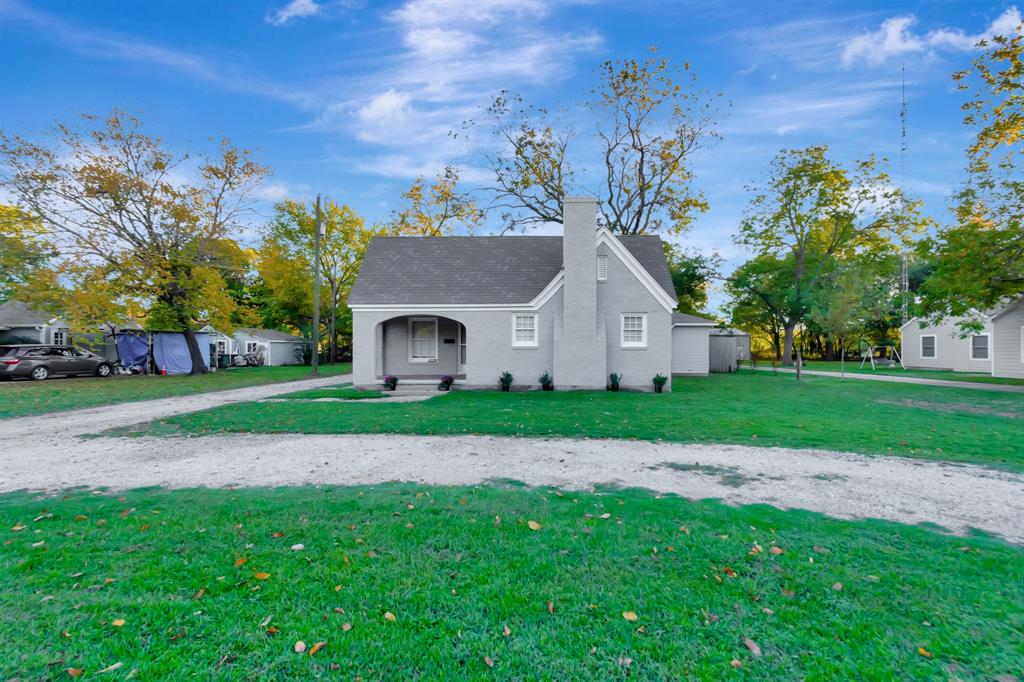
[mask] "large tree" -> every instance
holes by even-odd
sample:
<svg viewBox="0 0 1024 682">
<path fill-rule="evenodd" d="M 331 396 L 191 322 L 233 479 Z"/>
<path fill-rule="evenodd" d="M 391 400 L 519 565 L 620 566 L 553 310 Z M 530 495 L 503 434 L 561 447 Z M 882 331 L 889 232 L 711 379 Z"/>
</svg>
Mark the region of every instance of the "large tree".
<svg viewBox="0 0 1024 682">
<path fill-rule="evenodd" d="M 81 276 L 82 287 L 107 286 L 104 296 L 125 306 L 136 305 L 148 311 L 150 326 L 184 332 L 195 372 L 206 372 L 194 333 L 196 326 L 213 320 L 233 306 L 230 299 L 218 293 L 224 289 L 223 271 L 240 268 L 240 250 L 232 238 L 241 227 L 240 219 L 249 206 L 248 195 L 269 171 L 252 159 L 250 153 L 223 141 L 216 154 L 193 157 L 170 149 L 161 139 L 147 135 L 139 118 L 115 109 L 104 121 L 86 115 L 81 129 L 58 123 L 51 138 L 38 142 L 0 134 L 0 180 L 22 209 L 32 215 L 50 234 L 60 253 L 57 269 Z M 75 283 L 75 276 L 64 276 L 60 281 Z"/>
<path fill-rule="evenodd" d="M 274 217 L 264 229 L 256 266 L 267 292 L 262 302 L 275 310 L 279 316 L 278 323 L 285 326 L 304 327 L 309 325 L 312 315 L 312 268 L 316 215 L 314 206 L 286 199 L 277 204 Z M 327 200 L 322 207 L 323 232 L 319 267 L 327 292 L 322 298 L 322 313 L 325 317 L 330 360 L 337 360 L 339 349 L 339 321 L 347 320 L 343 307 L 371 237 L 383 233 L 383 228 L 366 226 L 365 221 L 349 207 Z"/>
<path fill-rule="evenodd" d="M 707 304 L 709 290 L 713 279 L 719 276 L 718 271 L 721 264 L 721 258 L 716 252 L 708 256 L 694 250 L 672 245 L 665 242 L 665 248 L 669 269 L 678 301 L 677 311 L 694 314 L 702 313 Z"/>
<path fill-rule="evenodd" d="M 783 322 L 783 364 L 791 363 L 795 330 L 805 321 L 813 295 L 822 277 L 831 270 L 839 259 L 854 258 L 857 254 L 891 252 L 898 248 L 895 242 L 922 224 L 917 212 L 918 204 L 906 200 L 874 158 L 856 162 L 850 170 L 831 160 L 826 146 L 813 146 L 807 148 L 781 151 L 772 162 L 767 179 L 751 188 L 754 193 L 735 240 L 768 263 L 774 260 L 781 269 L 777 275 L 763 280 L 780 289 L 773 291 L 750 290 L 752 297 L 777 301 L 774 312 Z M 749 281 L 744 288 L 763 285 L 761 281 Z"/>
<path fill-rule="evenodd" d="M 54 247 L 49 241 L 49 235 L 40 222 L 16 207 L 0 204 L 0 304 L 14 296 L 24 297 L 24 294 L 32 289 L 32 284 L 45 268 L 54 254 Z"/>
<path fill-rule="evenodd" d="M 921 252 L 935 268 L 920 290 L 920 312 L 935 318 L 966 315 L 991 308 L 1007 298 L 1024 294 L 1024 166 L 1020 157 L 1024 138 L 1024 26 L 1019 26 L 1010 34 L 979 42 L 985 52 L 974 61 L 973 69 L 953 74 L 961 90 L 970 92 L 970 99 L 963 104 L 965 125 L 973 129 L 975 136 L 968 150 L 967 181 L 954 198 L 956 223 L 939 230 L 935 237 L 921 242 Z"/>
<path fill-rule="evenodd" d="M 600 83 L 585 106 L 595 115 L 596 125 L 592 139 L 577 141 L 574 130 L 564 125 L 546 110 L 534 108 L 509 93 L 502 93 L 492 102 L 484 125 L 498 139 L 495 151 L 483 153 L 494 177 L 491 208 L 500 212 L 506 230 L 526 229 L 562 221 L 562 201 L 567 192 L 578 191 L 574 168 L 586 166 L 586 154 L 596 148 L 597 186 L 591 190 L 599 199 L 601 222 L 619 234 L 680 233 L 688 227 L 696 215 L 708 209 L 706 200 L 694 186 L 692 155 L 718 136 L 714 128 L 720 98 L 700 88 L 689 64 L 677 66 L 653 53 L 643 60 L 629 59 L 603 62 L 598 72 Z"/>
<path fill-rule="evenodd" d="M 449 235 L 458 229 L 467 234 L 471 234 L 483 223 L 484 215 L 470 195 L 459 190 L 459 170 L 450 165 L 445 167 L 433 182 L 428 185 L 424 178 L 417 178 L 401 196 L 404 203 L 403 207 L 392 214 L 391 219 L 386 227 L 393 235 L 436 237 Z"/>
</svg>

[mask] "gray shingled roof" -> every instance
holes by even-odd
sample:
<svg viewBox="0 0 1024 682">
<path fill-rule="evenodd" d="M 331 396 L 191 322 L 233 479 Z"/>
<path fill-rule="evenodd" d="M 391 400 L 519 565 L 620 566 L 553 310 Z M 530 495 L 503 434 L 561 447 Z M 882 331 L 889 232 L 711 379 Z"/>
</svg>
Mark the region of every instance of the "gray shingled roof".
<svg viewBox="0 0 1024 682">
<path fill-rule="evenodd" d="M 473 237 L 375 237 L 369 245 L 355 283 L 348 298 L 348 304 L 500 304 L 526 303 L 540 293 L 562 268 L 562 236 L 477 236 Z M 643 235 L 617 237 L 669 294 L 675 295 L 660 237 Z"/>
<path fill-rule="evenodd" d="M 237 333 L 238 332 L 272 341 L 292 341 L 301 342 L 305 340 L 301 337 L 285 332 L 275 330 L 271 330 L 251 328 L 236 328 Z"/>
<path fill-rule="evenodd" d="M 712 319 L 701 316 L 678 312 L 672 312 L 672 324 L 700 324 L 717 325 L 717 322 Z"/>
<path fill-rule="evenodd" d="M 33 308 L 20 301 L 14 300 L 10 300 L 0 304 L 0 325 L 45 325 L 56 318 L 54 316 Z"/>
</svg>

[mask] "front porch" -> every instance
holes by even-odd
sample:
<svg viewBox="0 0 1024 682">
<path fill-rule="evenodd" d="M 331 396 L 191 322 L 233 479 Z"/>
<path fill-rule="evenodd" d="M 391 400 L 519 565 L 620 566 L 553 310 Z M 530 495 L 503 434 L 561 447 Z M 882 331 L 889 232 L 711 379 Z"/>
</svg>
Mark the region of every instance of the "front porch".
<svg viewBox="0 0 1024 682">
<path fill-rule="evenodd" d="M 386 376 L 396 376 L 399 380 L 399 385 L 423 385 L 436 384 L 445 376 L 452 376 L 457 384 L 464 384 L 466 379 L 467 337 L 465 325 L 455 320 L 442 316 L 425 314 L 396 316 L 376 324 L 375 364 L 374 381 L 380 385 Z"/>
</svg>

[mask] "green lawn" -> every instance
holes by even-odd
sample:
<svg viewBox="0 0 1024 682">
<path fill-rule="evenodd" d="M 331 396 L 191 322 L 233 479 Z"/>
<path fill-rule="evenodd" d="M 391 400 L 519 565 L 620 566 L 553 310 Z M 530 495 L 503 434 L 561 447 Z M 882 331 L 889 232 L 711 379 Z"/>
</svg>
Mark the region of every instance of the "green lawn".
<svg viewBox="0 0 1024 682">
<path fill-rule="evenodd" d="M 451 488 L 392 485 L 379 487 L 168 491 L 155 489 L 100 495 L 81 491 L 50 499 L 19 493 L 0 496 L 0 614 L 4 629 L 0 678 L 63 679 L 67 669 L 84 669 L 83 679 L 119 664 L 111 679 L 313 679 L 333 674 L 346 679 L 779 679 L 1013 679 L 1024 665 L 1024 550 L 985 537 L 954 538 L 929 529 L 869 521 L 850 522 L 761 506 L 737 508 L 628 490 L 589 494 L 494 486 Z M 294 653 L 295 642 L 327 643 L 313 655 Z"/>
<path fill-rule="evenodd" d="M 745 373 L 674 379 L 672 394 L 537 391 L 516 393 L 457 391 L 424 402 L 390 404 L 385 400 L 356 408 L 342 403 L 317 403 L 298 400 L 286 403 L 249 403 L 178 416 L 115 433 L 165 435 L 247 432 L 481 434 L 615 438 L 833 449 L 868 454 L 889 454 L 991 465 L 1024 470 L 1024 394 L 990 393 L 967 389 L 852 381 L 806 376 L 799 384 L 791 374 Z"/>
<path fill-rule="evenodd" d="M 950 370 L 908 369 L 903 369 L 898 366 L 892 367 L 879 367 L 873 371 L 868 364 L 861 370 L 859 360 L 846 362 L 846 373 L 880 374 L 973 383 L 983 383 L 1024 386 L 1024 379 L 996 377 L 987 374 L 958 372 Z M 816 371 L 841 372 L 841 361 L 831 361 L 811 360 L 803 362 L 805 369 Z M 761 368 L 769 368 L 771 363 L 762 361 L 757 364 Z"/>
<path fill-rule="evenodd" d="M 103 378 L 53 379 L 41 382 L 25 381 L 0 382 L 0 419 L 126 402 L 154 399 L 291 381 L 309 377 L 310 368 L 305 366 L 231 368 L 204 375 L 149 376 L 118 376 Z M 351 372 L 350 363 L 320 366 L 321 375 L 327 376 Z"/>
</svg>

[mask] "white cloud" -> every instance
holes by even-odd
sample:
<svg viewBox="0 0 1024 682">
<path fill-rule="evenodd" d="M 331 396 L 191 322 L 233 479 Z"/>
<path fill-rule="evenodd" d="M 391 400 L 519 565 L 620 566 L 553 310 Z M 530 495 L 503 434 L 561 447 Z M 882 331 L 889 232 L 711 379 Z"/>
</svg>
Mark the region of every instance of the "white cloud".
<svg viewBox="0 0 1024 682">
<path fill-rule="evenodd" d="M 270 14 L 266 18 L 267 22 L 277 25 L 283 25 L 293 19 L 310 17 L 321 13 L 324 9 L 313 0 L 291 0 L 287 5 Z"/>
<path fill-rule="evenodd" d="M 890 58 L 910 54 L 933 55 L 938 49 L 949 49 L 967 51 L 974 49 L 977 43 L 994 35 L 1007 35 L 1022 23 L 1022 15 L 1016 6 L 1007 9 L 983 31 L 977 34 L 967 34 L 961 29 L 944 28 L 924 33 L 915 33 L 912 28 L 917 25 L 918 19 L 912 15 L 898 16 L 885 19 L 878 30 L 860 35 L 845 42 L 841 56 L 842 66 L 849 67 L 861 62 L 874 66 L 881 65 Z"/>
</svg>

